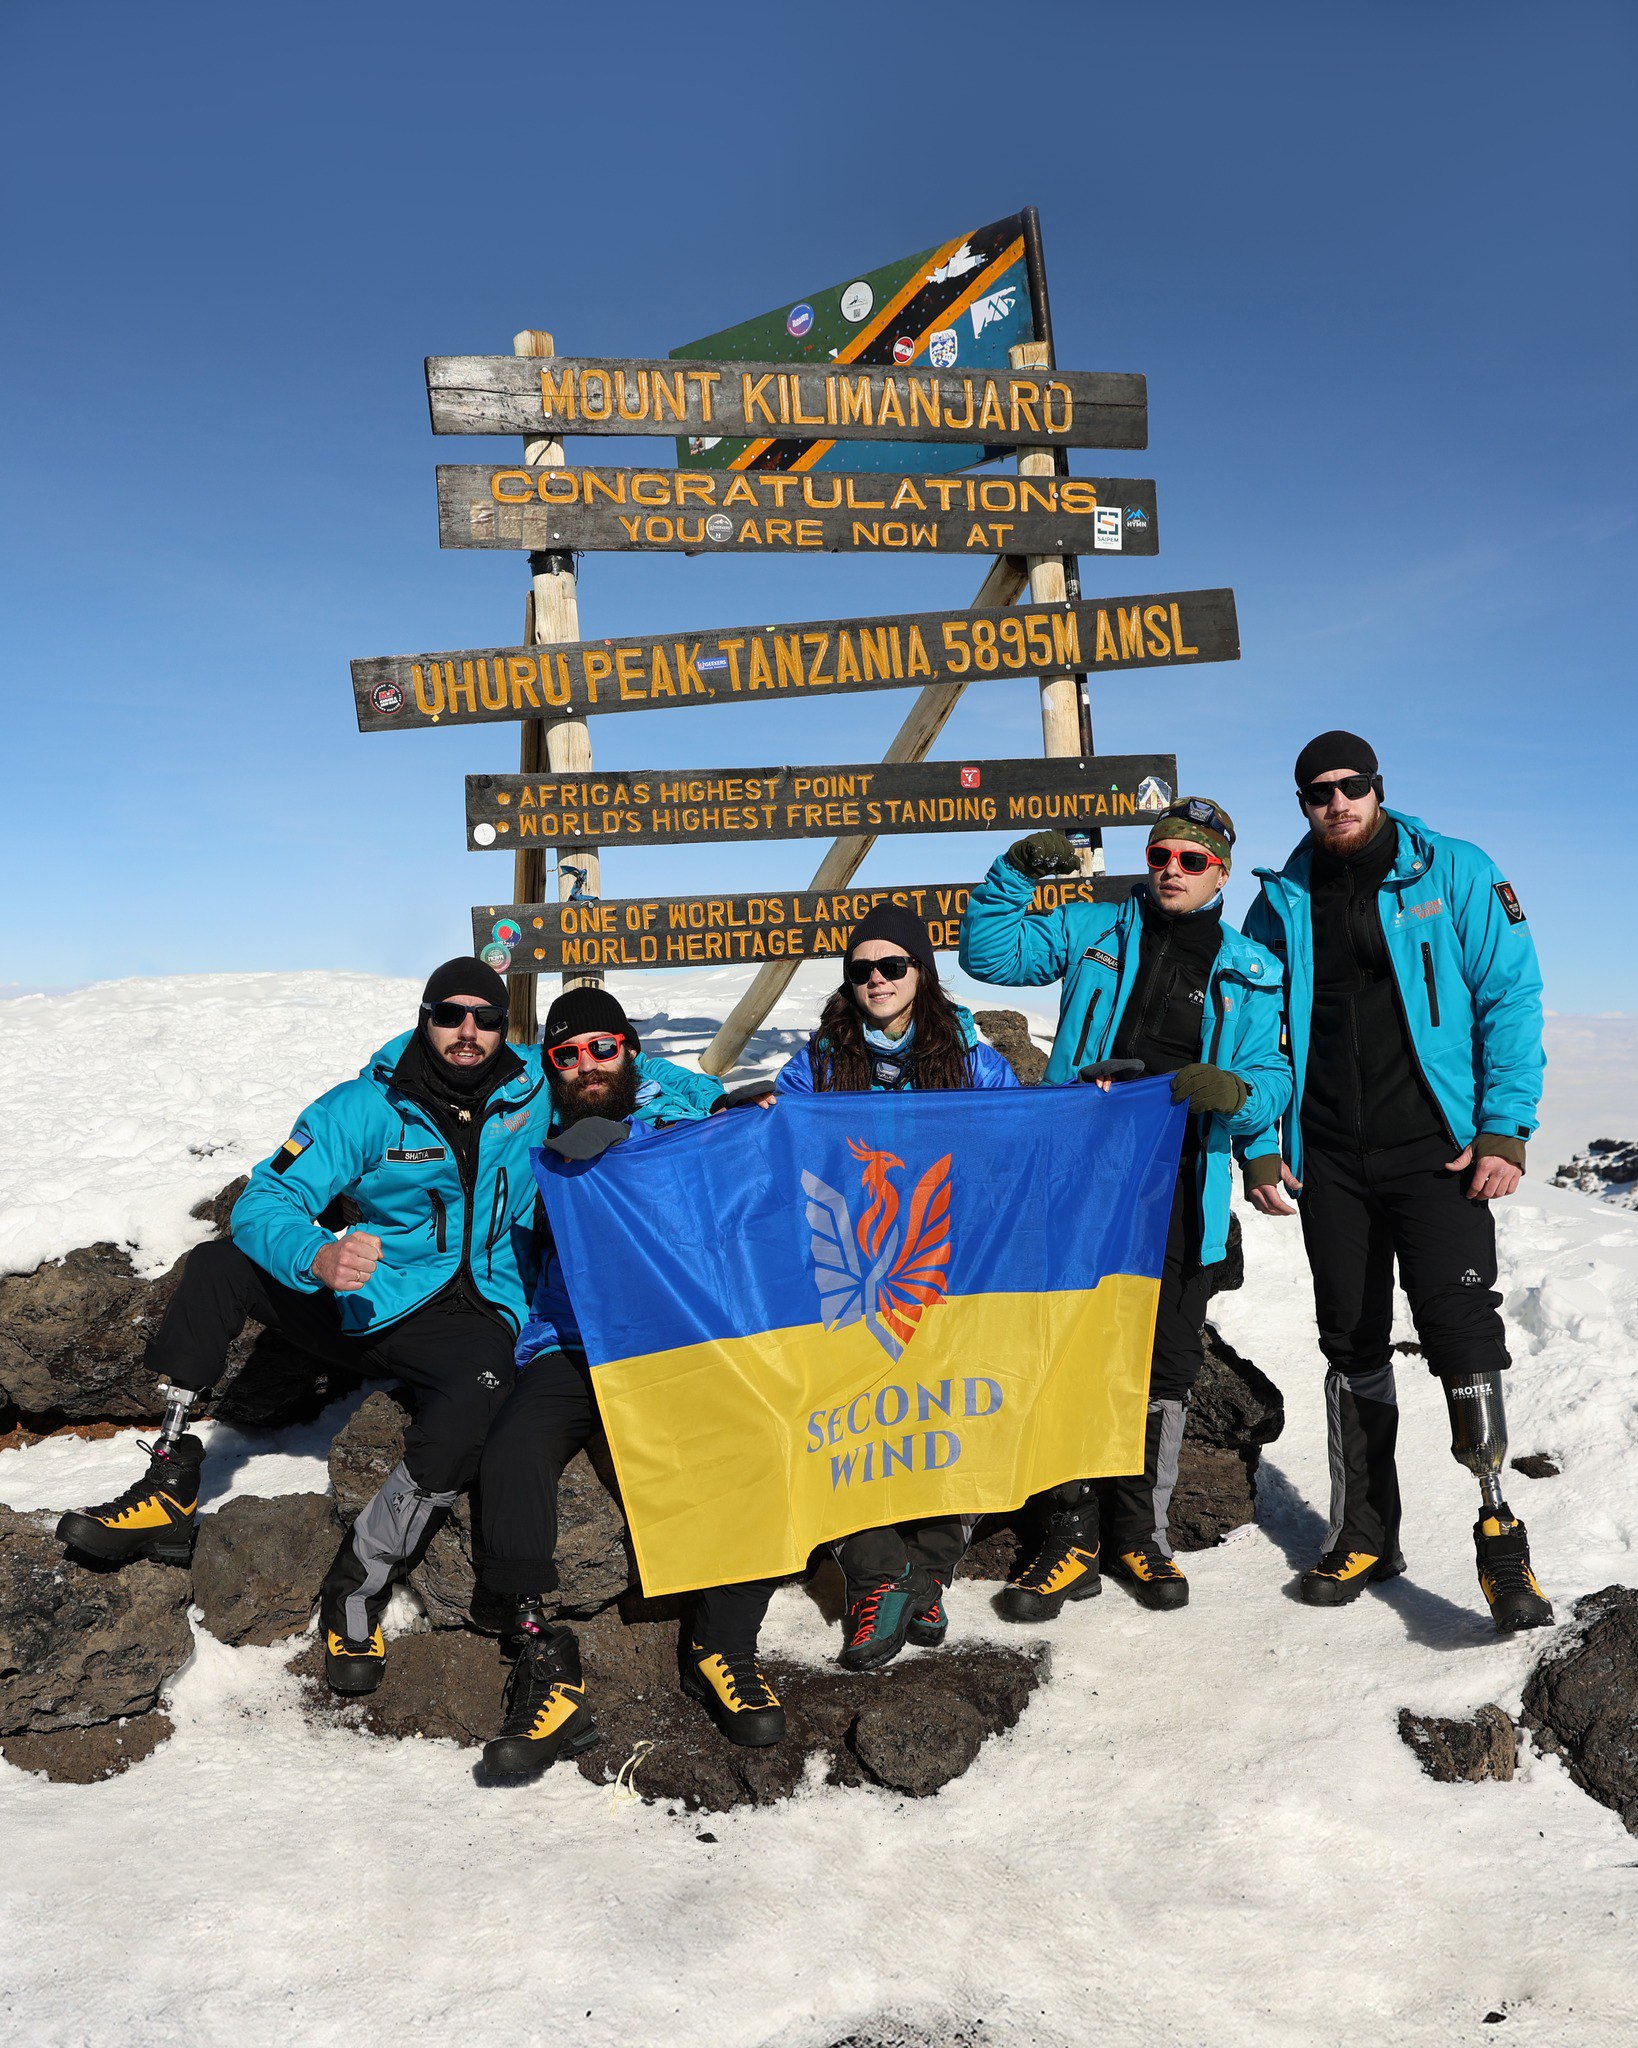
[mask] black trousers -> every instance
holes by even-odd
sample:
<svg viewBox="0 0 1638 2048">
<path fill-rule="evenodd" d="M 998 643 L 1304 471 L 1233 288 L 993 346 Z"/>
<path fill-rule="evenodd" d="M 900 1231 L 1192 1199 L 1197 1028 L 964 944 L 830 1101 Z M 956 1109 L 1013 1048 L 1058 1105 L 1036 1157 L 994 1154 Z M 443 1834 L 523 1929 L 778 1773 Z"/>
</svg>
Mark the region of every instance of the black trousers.
<svg viewBox="0 0 1638 2048">
<path fill-rule="evenodd" d="M 466 1305 L 436 1300 L 374 1336 L 345 1333 L 332 1293 L 303 1294 L 273 1279 L 227 1239 L 201 1244 L 188 1255 L 183 1276 L 145 1355 L 149 1369 L 184 1388 L 205 1389 L 219 1378 L 228 1349 L 247 1320 L 254 1320 L 319 1359 L 366 1377 L 391 1377 L 405 1386 L 415 1410 L 406 1434 L 404 1462 L 419 1489 L 455 1493 L 474 1479 L 485 1434 L 514 1381 L 513 1334 L 504 1322 Z"/>
<path fill-rule="evenodd" d="M 1437 1137 L 1371 1152 L 1333 1150 L 1305 1141 L 1301 1223 L 1313 1279 L 1320 1348 L 1327 1361 L 1326 1394 L 1332 1489 L 1328 1550 L 1341 1547 L 1397 1559 L 1400 1501 L 1395 1461 L 1398 1414 L 1391 1346 L 1394 1271 L 1397 1266 L 1429 1370 L 1445 1379 L 1506 1368 L 1509 1361 L 1500 1309 L 1494 1222 L 1488 1203 L 1467 1200 L 1466 1175 L 1447 1172 L 1450 1142 Z"/>
<path fill-rule="evenodd" d="M 834 1552 L 851 1589 L 883 1579 L 899 1579 L 913 1565 L 948 1585 L 970 1541 L 977 1517 L 938 1517 L 910 1521 L 852 1533 L 835 1543 Z"/>
<path fill-rule="evenodd" d="M 602 1431 L 585 1357 L 559 1350 L 540 1353 L 523 1368 L 484 1445 L 480 1477 L 482 1583 L 489 1592 L 502 1597 L 549 1593 L 557 1587 L 558 1485 L 567 1463 Z M 766 1579 L 709 1589 L 700 1593 L 693 1625 L 695 1641 L 723 1652 L 752 1651 L 777 1579 Z"/>
</svg>

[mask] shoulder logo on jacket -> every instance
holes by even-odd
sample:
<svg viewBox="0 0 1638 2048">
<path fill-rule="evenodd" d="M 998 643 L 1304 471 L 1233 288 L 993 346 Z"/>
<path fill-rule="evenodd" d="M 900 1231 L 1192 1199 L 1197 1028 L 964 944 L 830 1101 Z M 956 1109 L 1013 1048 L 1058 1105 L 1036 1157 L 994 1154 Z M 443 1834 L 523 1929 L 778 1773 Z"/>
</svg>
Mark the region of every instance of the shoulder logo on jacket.
<svg viewBox="0 0 1638 2048">
<path fill-rule="evenodd" d="M 1510 923 L 1515 924 L 1526 922 L 1526 915 L 1511 884 L 1504 881 L 1494 885 L 1494 891 L 1504 910 Z"/>
<path fill-rule="evenodd" d="M 272 1160 L 272 1170 L 277 1174 L 284 1174 L 313 1142 L 311 1133 L 302 1126 L 297 1126 Z"/>
</svg>

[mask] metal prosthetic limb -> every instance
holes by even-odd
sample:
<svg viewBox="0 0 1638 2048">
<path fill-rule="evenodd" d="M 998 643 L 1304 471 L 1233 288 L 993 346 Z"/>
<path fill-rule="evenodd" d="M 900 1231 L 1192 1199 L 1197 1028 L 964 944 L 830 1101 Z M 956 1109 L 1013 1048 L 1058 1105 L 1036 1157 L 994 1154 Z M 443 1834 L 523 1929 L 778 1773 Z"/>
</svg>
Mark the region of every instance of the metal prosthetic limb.
<svg viewBox="0 0 1638 2048">
<path fill-rule="evenodd" d="M 203 1390 L 184 1388 L 163 1384 L 160 1389 L 167 1399 L 164 1415 L 154 1449 L 157 1456 L 169 1457 L 180 1437 L 186 1432 L 188 1412 L 193 1403 L 200 1398 Z"/>
<path fill-rule="evenodd" d="M 1451 1423 L 1453 1457 L 1478 1478 L 1485 1514 L 1496 1515 L 1505 1512 L 1500 1476 L 1505 1461 L 1508 1444 L 1500 1371 L 1494 1370 L 1443 1380 Z"/>
</svg>

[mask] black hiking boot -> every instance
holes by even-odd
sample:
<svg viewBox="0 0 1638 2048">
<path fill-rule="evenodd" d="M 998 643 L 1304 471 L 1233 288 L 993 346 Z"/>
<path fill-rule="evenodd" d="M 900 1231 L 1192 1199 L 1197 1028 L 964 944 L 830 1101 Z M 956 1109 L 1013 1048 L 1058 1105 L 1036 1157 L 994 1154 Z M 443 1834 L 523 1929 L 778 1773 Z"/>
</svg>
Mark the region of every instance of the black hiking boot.
<svg viewBox="0 0 1638 2048">
<path fill-rule="evenodd" d="M 325 1679 L 332 1692 L 344 1696 L 363 1696 L 374 1692 L 380 1684 L 385 1670 L 386 1652 L 380 1617 L 386 1599 L 369 1603 L 370 1633 L 362 1640 L 347 1635 L 344 1599 L 327 1591 L 321 1602 L 320 1631 L 323 1638 Z"/>
<path fill-rule="evenodd" d="M 1027 1563 L 1016 1569 L 1001 1593 L 999 1611 L 1004 1618 L 1019 1623 L 1038 1623 L 1054 1619 L 1067 1601 L 1097 1597 L 1102 1591 L 1097 1530 L 1083 1507 L 1074 1512 L 1060 1512 L 1049 1515 L 1041 1544 Z"/>
<path fill-rule="evenodd" d="M 1526 1528 L 1504 1504 L 1493 1514 L 1483 1515 L 1474 1528 L 1478 1575 L 1498 1633 L 1504 1634 L 1552 1624 L 1553 1608 L 1542 1592 L 1531 1567 Z"/>
<path fill-rule="evenodd" d="M 199 1437 L 185 1433 L 166 1448 L 144 1444 L 150 1460 L 147 1473 L 113 1501 L 64 1514 L 57 1523 L 56 1536 L 69 1549 L 96 1560 L 120 1564 L 144 1557 L 186 1567 L 191 1561 L 197 1531 L 196 1514 L 204 1449 Z"/>
<path fill-rule="evenodd" d="M 1152 1537 L 1119 1550 L 1113 1568 L 1143 1606 L 1158 1611 L 1176 1610 L 1188 1604 L 1190 1584 L 1174 1559 L 1163 1552 Z"/>
<path fill-rule="evenodd" d="M 926 1604 L 912 1614 L 907 1627 L 907 1642 L 918 1647 L 940 1647 L 945 1640 L 948 1630 L 948 1614 L 944 1602 L 945 1583 L 937 1574 L 931 1574 L 932 1595 Z"/>
<path fill-rule="evenodd" d="M 597 1741 L 598 1730 L 585 1705 L 581 1660 L 576 1640 L 567 1626 L 526 1626 L 506 1694 L 506 1711 L 500 1736 L 485 1745 L 482 1762 L 487 1779 L 496 1783 L 522 1783 L 536 1778 L 561 1757 L 576 1757 Z"/>
<path fill-rule="evenodd" d="M 760 1668 L 755 1652 L 717 1651 L 691 1644 L 681 1655 L 682 1691 L 702 1704 L 724 1737 L 738 1746 L 759 1747 L 775 1744 L 786 1734 L 786 1714 Z"/>
</svg>

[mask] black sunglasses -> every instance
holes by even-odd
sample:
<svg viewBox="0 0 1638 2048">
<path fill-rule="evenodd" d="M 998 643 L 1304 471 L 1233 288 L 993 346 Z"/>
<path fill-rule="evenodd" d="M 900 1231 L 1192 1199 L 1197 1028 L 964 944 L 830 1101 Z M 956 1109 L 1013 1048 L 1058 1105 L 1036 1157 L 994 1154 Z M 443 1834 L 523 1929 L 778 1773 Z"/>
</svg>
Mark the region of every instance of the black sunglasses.
<svg viewBox="0 0 1638 2048">
<path fill-rule="evenodd" d="M 507 1023 L 509 1014 L 506 1006 L 494 1004 L 482 1004 L 470 1005 L 447 1000 L 430 1005 L 421 1004 L 422 1013 L 441 1028 L 459 1028 L 469 1015 L 480 1030 L 490 1031 L 500 1029 Z"/>
<path fill-rule="evenodd" d="M 1333 791 L 1352 801 L 1360 800 L 1375 788 L 1376 777 L 1364 774 L 1353 774 L 1342 778 L 1312 782 L 1298 790 L 1299 800 L 1307 806 L 1323 809 L 1328 807 Z"/>
<path fill-rule="evenodd" d="M 849 960 L 844 967 L 844 975 L 847 982 L 855 986 L 864 986 L 877 971 L 886 979 L 893 982 L 901 981 L 916 963 L 907 955 L 897 955 L 868 960 Z"/>
</svg>

